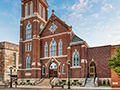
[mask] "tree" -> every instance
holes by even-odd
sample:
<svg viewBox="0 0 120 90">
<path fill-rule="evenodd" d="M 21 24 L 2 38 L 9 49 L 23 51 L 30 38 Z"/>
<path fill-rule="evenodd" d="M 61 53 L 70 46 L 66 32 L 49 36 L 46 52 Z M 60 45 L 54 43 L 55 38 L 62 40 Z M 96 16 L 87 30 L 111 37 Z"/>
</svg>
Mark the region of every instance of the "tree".
<svg viewBox="0 0 120 90">
<path fill-rule="evenodd" d="M 115 50 L 116 52 L 114 57 L 113 55 L 113 57 L 108 59 L 109 62 L 108 65 L 119 77 L 120 75 L 120 47 L 115 47 L 116 49 Z"/>
</svg>

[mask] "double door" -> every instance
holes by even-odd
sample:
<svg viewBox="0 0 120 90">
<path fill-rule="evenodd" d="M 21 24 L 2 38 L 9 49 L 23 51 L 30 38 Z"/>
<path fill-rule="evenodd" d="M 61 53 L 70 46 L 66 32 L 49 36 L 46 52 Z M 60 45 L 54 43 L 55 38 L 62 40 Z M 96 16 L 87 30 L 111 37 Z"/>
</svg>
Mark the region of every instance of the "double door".
<svg viewBox="0 0 120 90">
<path fill-rule="evenodd" d="M 49 74 L 50 77 L 57 77 L 57 69 L 50 69 Z"/>
</svg>

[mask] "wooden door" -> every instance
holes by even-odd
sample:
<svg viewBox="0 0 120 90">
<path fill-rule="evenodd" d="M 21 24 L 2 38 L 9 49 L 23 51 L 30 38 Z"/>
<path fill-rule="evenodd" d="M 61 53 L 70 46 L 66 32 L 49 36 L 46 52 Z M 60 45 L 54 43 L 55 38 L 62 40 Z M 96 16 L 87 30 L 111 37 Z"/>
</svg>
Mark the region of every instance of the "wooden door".
<svg viewBox="0 0 120 90">
<path fill-rule="evenodd" d="M 89 71 L 90 72 L 89 75 L 90 78 L 94 78 L 95 76 L 95 66 L 90 66 Z"/>
</svg>

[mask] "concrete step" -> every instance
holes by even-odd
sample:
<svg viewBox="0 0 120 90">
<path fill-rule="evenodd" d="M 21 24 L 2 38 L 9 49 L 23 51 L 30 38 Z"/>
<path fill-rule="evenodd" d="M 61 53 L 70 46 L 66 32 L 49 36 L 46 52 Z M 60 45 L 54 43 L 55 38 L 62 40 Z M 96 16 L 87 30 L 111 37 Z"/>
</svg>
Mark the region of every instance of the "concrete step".
<svg viewBox="0 0 120 90">
<path fill-rule="evenodd" d="M 41 83 L 36 86 L 42 86 L 51 87 L 50 83 L 50 79 L 44 79 Z"/>
<path fill-rule="evenodd" d="M 88 78 L 86 83 L 85 87 L 95 87 L 94 82 L 94 78 Z"/>
</svg>

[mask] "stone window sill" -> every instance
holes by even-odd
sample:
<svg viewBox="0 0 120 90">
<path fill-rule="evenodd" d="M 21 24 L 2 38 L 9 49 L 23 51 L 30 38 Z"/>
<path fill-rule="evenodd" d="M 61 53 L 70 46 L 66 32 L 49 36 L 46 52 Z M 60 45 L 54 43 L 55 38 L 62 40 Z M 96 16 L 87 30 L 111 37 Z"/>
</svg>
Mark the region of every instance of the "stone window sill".
<svg viewBox="0 0 120 90">
<path fill-rule="evenodd" d="M 71 69 L 77 68 L 81 68 L 81 66 L 72 66 Z"/>
</svg>

